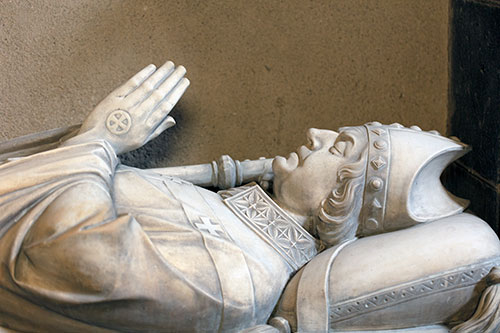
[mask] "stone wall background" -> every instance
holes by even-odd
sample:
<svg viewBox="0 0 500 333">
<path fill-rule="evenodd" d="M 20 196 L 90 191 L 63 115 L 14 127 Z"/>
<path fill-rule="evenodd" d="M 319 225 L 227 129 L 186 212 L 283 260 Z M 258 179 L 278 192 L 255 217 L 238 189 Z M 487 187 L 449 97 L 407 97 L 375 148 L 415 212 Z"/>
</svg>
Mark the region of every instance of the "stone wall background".
<svg viewBox="0 0 500 333">
<path fill-rule="evenodd" d="M 448 58 L 448 1 L 367 0 L 331 1 L 161 1 L 47 0 L 27 1 L 3 0 L 0 5 L 0 141 L 33 132 L 80 123 L 98 102 L 122 82 L 149 63 L 160 64 L 169 59 L 186 67 L 192 85 L 172 114 L 177 120 L 178 125 L 144 149 L 124 159 L 129 163 L 146 167 L 206 162 L 226 153 L 238 159 L 285 154 L 304 142 L 305 129 L 309 127 L 330 128 L 376 120 L 387 123 L 398 122 L 408 126 L 416 123 L 426 130 L 435 129 L 445 133 L 447 120 Z"/>
</svg>

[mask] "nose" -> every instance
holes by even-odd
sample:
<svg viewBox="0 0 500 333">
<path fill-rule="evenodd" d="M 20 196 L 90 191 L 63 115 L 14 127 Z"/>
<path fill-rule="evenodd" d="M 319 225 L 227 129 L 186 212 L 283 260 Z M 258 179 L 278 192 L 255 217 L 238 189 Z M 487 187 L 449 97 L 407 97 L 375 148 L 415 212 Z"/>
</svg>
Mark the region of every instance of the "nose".
<svg viewBox="0 0 500 333">
<path fill-rule="evenodd" d="M 310 143 L 312 149 L 319 149 L 325 145 L 329 147 L 333 145 L 338 135 L 338 133 L 334 131 L 322 129 L 310 128 L 307 132 L 307 137 Z"/>
</svg>

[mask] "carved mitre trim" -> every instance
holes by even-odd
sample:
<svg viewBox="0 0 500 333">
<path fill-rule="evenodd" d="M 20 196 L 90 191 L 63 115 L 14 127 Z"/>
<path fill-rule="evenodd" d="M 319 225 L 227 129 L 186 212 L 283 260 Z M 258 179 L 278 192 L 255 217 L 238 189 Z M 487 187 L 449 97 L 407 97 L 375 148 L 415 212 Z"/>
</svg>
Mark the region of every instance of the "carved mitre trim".
<svg viewBox="0 0 500 333">
<path fill-rule="evenodd" d="M 360 227 L 360 232 L 365 235 L 380 233 L 384 231 L 383 225 L 384 223 L 387 197 L 388 181 L 389 179 L 391 143 L 389 133 L 385 126 L 374 123 L 364 124 L 367 131 L 368 143 L 369 144 L 365 183 L 363 199 L 362 217 Z"/>
<path fill-rule="evenodd" d="M 406 128 L 399 124 L 385 125 L 375 122 L 363 125 L 367 131 L 368 145 L 368 153 L 363 201 L 360 217 L 359 235 L 366 236 L 400 229 L 414 225 L 420 222 L 432 221 L 459 213 L 467 206 L 468 202 L 452 195 L 443 187 L 440 181 L 440 176 L 445 167 L 470 150 L 466 144 L 441 136 L 435 131 L 425 132 L 415 126 Z"/>
</svg>

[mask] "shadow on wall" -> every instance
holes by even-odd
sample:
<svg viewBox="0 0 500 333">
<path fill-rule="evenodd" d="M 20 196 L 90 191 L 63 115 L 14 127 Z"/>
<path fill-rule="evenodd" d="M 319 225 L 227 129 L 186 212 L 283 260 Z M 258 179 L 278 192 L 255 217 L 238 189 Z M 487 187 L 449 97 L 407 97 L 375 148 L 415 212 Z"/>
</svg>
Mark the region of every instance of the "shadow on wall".
<svg viewBox="0 0 500 333">
<path fill-rule="evenodd" d="M 154 166 L 207 162 L 225 153 L 239 159 L 285 154 L 303 143 L 305 129 L 309 127 L 334 128 L 377 120 L 386 123 L 399 122 L 406 125 L 419 124 L 423 129 L 444 131 L 446 122 L 448 2 L 421 3 L 392 1 L 379 3 L 362 1 L 309 3 L 302 1 L 272 2 L 233 2 L 223 5 L 201 1 L 178 2 L 162 1 L 40 1 L 31 3 L 15 2 L 2 5 L 2 26 L 6 27 L 0 33 L 3 80 L 0 84 L 4 114 L 0 135 L 5 139 L 33 132 L 80 123 L 96 104 L 119 84 L 149 63 L 160 64 L 169 59 L 186 66 L 192 85 L 174 112 L 178 124 L 143 153 L 137 152 L 124 160 L 140 167 L 146 158 L 154 158 Z M 155 148 L 160 148 L 158 155 L 152 155 Z"/>
</svg>

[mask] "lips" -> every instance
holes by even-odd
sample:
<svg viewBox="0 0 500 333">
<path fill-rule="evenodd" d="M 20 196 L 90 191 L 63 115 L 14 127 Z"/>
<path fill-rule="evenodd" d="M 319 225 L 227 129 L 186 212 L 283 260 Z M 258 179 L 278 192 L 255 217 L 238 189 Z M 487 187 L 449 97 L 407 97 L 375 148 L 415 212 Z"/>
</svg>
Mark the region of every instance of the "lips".
<svg viewBox="0 0 500 333">
<path fill-rule="evenodd" d="M 288 166 L 291 168 L 295 169 L 298 165 L 299 161 L 299 157 L 297 153 L 293 152 L 292 151 L 286 161 Z"/>
<path fill-rule="evenodd" d="M 302 162 L 311 154 L 311 150 L 305 146 L 303 144 L 298 150 L 298 155 L 301 162 L 302 160 Z"/>
<path fill-rule="evenodd" d="M 275 174 L 279 174 L 283 172 L 286 174 L 295 169 L 296 169 L 299 163 L 299 158 L 297 154 L 298 153 L 292 152 L 287 159 L 281 156 L 277 156 L 274 160 L 272 166 L 275 173 Z"/>
</svg>

